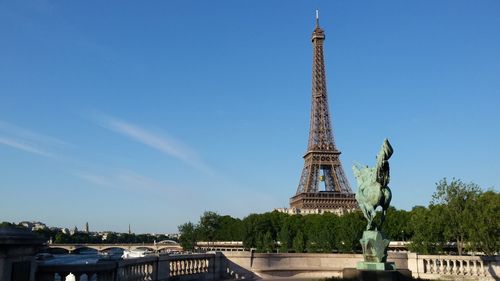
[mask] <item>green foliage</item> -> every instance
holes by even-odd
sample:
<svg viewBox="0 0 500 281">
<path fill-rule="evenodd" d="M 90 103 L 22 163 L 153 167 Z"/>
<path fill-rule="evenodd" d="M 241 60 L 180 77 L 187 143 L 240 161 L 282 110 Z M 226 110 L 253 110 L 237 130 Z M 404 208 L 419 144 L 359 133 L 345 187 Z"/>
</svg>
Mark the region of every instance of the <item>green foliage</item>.
<svg viewBox="0 0 500 281">
<path fill-rule="evenodd" d="M 468 230 L 474 219 L 473 210 L 477 202 L 477 198 L 481 192 L 481 188 L 476 184 L 472 183 L 464 184 L 461 180 L 453 179 L 449 183 L 446 178 L 444 178 L 436 184 L 436 191 L 433 195 L 430 207 L 435 206 L 443 206 L 439 215 L 443 217 L 442 223 L 444 238 L 450 241 L 456 241 L 459 255 L 464 247 L 464 243 L 468 238 Z"/>
<path fill-rule="evenodd" d="M 474 208 L 472 208 L 472 215 L 474 219 L 472 220 L 467 232 L 469 239 L 469 248 L 474 251 L 478 251 L 483 252 L 488 255 L 493 255 L 496 253 L 500 252 L 500 194 L 492 191 L 487 191 L 478 197 Z"/>
<path fill-rule="evenodd" d="M 220 217 L 217 213 L 213 212 L 206 212 L 200 217 L 200 221 L 197 227 L 198 232 L 199 236 L 198 238 L 204 241 L 215 241 L 216 236 L 218 231 L 220 228 Z"/>
<path fill-rule="evenodd" d="M 263 252 L 270 253 L 275 251 L 275 242 L 270 231 L 268 231 L 264 234 L 260 233 L 258 237 L 257 250 L 259 252 Z"/>
<path fill-rule="evenodd" d="M 419 206 L 412 209 L 410 217 L 411 232 L 414 234 L 411 238 L 410 250 L 423 254 L 435 254 L 441 252 L 444 241 L 443 236 L 442 223 L 443 217 L 441 214 L 442 210 L 442 206 L 434 206 L 430 208 Z"/>
<path fill-rule="evenodd" d="M 336 233 L 335 242 L 336 248 L 341 252 L 346 252 L 361 251 L 361 246 L 359 241 L 362 236 L 363 231 L 365 230 L 366 222 L 361 211 L 357 211 L 349 213 L 343 215 L 338 218 L 338 222 L 335 226 L 335 235 Z"/>
<path fill-rule="evenodd" d="M 299 230 L 293 240 L 293 248 L 294 252 L 299 253 L 300 253 L 304 252 L 305 248 L 305 244 L 303 232 Z"/>
<path fill-rule="evenodd" d="M 492 254 L 500 251 L 500 195 L 493 191 L 482 193 L 478 185 L 471 183 L 467 184 L 454 179 L 450 182 L 444 179 L 437 183 L 431 204 L 427 207 L 418 206 L 409 211 L 389 208 L 383 230 L 384 234 L 392 241 L 411 241 L 409 246 L 412 251 L 424 254 L 441 253 L 448 242 L 458 242 L 460 251 L 463 248 L 488 254 Z M 330 213 L 319 215 L 291 215 L 275 212 L 249 215 L 242 220 L 228 216 L 221 216 L 213 212 L 205 212 L 197 225 L 190 223 L 180 226 L 181 244 L 187 249 L 192 249 L 197 241 L 242 241 L 245 248 L 253 248 L 260 252 L 276 252 L 279 245 L 279 252 L 361 252 L 361 247 L 359 242 L 367 222 L 360 211 L 354 211 L 340 216 Z"/>
<path fill-rule="evenodd" d="M 387 214 L 386 219 L 383 226 L 383 232 L 386 236 L 386 237 L 392 241 L 405 241 L 413 235 L 412 229 L 409 223 L 411 216 L 411 212 L 403 210 L 398 210 L 391 206 L 388 210 Z"/>
<path fill-rule="evenodd" d="M 179 226 L 178 228 L 180 235 L 179 241 L 184 250 L 190 250 L 194 249 L 195 244 L 197 240 L 196 236 L 196 232 L 194 224 L 190 222 L 188 222 Z"/>
<path fill-rule="evenodd" d="M 16 224 L 8 222 L 7 222 L 4 221 L 0 223 L 0 228 L 13 227 L 19 227 Z"/>
</svg>

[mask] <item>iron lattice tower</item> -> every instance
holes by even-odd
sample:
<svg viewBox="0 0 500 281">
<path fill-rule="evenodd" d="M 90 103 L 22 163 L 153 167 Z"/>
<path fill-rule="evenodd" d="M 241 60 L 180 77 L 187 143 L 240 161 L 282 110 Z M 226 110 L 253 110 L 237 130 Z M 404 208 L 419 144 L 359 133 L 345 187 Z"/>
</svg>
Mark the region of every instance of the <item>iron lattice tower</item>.
<svg viewBox="0 0 500 281">
<path fill-rule="evenodd" d="M 304 209 L 315 209 L 342 212 L 345 210 L 357 208 L 355 198 L 343 169 L 339 156 L 341 153 L 336 147 L 333 136 L 333 131 L 330 119 L 326 82 L 325 65 L 323 51 L 325 36 L 324 30 L 320 29 L 318 15 L 316 15 L 316 26 L 312 34 L 313 54 L 312 83 L 312 102 L 310 120 L 310 128 L 307 152 L 303 157 L 305 161 L 300 180 L 296 193 L 290 200 L 291 208 Z M 320 189 L 321 184 L 324 183 L 324 190 Z"/>
</svg>

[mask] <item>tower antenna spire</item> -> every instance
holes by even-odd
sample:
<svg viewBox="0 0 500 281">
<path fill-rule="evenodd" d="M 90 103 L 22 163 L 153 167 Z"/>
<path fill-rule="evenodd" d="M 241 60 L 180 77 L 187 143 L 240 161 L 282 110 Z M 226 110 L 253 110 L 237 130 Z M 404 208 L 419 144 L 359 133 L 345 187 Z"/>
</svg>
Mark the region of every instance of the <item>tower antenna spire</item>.
<svg viewBox="0 0 500 281">
<path fill-rule="evenodd" d="M 319 27 L 319 9 L 316 9 L 316 27 Z"/>
</svg>

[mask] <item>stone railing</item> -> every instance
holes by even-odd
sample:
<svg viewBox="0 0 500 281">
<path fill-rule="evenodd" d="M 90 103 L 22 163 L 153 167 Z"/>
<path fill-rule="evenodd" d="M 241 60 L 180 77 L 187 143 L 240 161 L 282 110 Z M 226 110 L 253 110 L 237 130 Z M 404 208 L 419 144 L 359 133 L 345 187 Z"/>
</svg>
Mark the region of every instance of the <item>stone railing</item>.
<svg viewBox="0 0 500 281">
<path fill-rule="evenodd" d="M 93 280 L 114 281 L 116 274 L 116 263 L 107 262 L 109 263 L 93 264 L 71 265 L 39 265 L 37 269 L 36 277 L 35 281 L 57 281 L 59 280 L 64 281 L 66 277 L 73 276 L 75 281 L 84 280 Z"/>
<path fill-rule="evenodd" d="M 202 256 L 198 255 L 187 255 L 182 257 L 178 257 L 174 259 L 169 260 L 170 277 L 199 274 L 211 273 L 211 269 L 213 269 L 212 262 L 214 262 L 211 255 L 206 255 Z"/>
<path fill-rule="evenodd" d="M 220 254 L 193 254 L 191 255 L 155 256 L 123 260 L 115 262 L 109 261 L 101 262 L 94 264 L 66 265 L 39 265 L 37 269 L 36 278 L 37 281 L 64 281 L 69 275 L 76 281 L 113 281 L 117 280 L 124 281 L 143 281 L 147 280 L 154 281 L 164 281 L 177 280 L 181 281 L 196 280 L 205 280 L 209 281 L 219 279 L 219 275 Z"/>
<path fill-rule="evenodd" d="M 263 254 L 248 252 L 227 252 L 223 254 L 219 253 L 179 255 L 163 255 L 124 260 L 114 262 L 110 261 L 94 264 L 72 265 L 39 265 L 36 274 L 36 280 L 49 281 L 64 281 L 65 277 L 72 273 L 75 281 L 142 281 L 146 280 L 155 281 L 181 281 L 202 280 L 213 281 L 226 278 L 237 279 L 251 279 L 285 277 L 315 278 L 342 277 L 344 268 L 355 268 L 357 262 L 363 259 L 361 254 L 295 254 L 291 253 L 269 254 Z M 389 260 L 396 263 L 397 269 L 409 269 L 412 275 L 423 279 L 458 280 L 500 280 L 500 257 L 419 255 L 414 253 L 389 253 Z"/>
<path fill-rule="evenodd" d="M 427 279 L 449 279 L 472 280 L 498 280 L 500 277 L 500 257 L 468 256 L 455 256 L 449 255 L 445 256 L 435 255 L 420 255 L 412 253 L 408 253 L 408 269 L 412 271 L 414 277 L 417 277 Z"/>
</svg>

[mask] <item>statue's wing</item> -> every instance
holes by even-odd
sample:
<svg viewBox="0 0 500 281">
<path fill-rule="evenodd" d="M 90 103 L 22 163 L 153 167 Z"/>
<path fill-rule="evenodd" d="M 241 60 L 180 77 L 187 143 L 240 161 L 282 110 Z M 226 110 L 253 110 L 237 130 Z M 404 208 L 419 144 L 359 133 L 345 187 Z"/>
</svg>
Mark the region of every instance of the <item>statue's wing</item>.
<svg viewBox="0 0 500 281">
<path fill-rule="evenodd" d="M 387 186 L 389 182 L 390 178 L 389 171 L 389 164 L 388 160 L 391 156 L 393 153 L 393 149 L 388 140 L 389 139 L 385 139 L 380 151 L 377 156 L 376 175 L 377 182 L 378 182 L 383 186 Z"/>
</svg>

